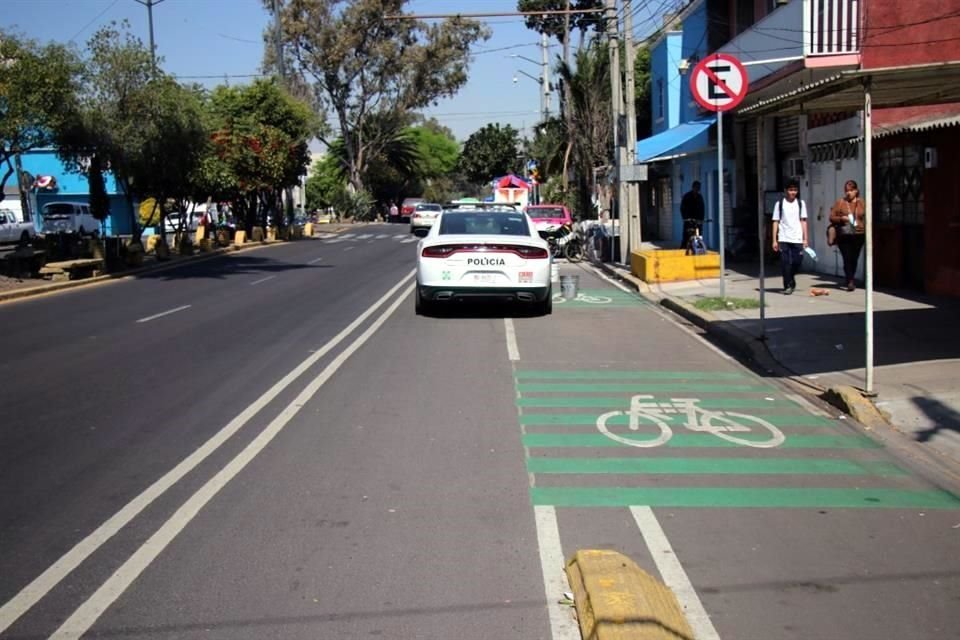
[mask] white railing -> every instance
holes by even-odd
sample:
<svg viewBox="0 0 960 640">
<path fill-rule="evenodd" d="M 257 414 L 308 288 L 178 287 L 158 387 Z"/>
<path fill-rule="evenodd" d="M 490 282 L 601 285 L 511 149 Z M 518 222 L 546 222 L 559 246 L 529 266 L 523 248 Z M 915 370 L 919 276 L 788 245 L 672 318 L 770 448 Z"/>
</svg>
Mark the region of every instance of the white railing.
<svg viewBox="0 0 960 640">
<path fill-rule="evenodd" d="M 861 0 L 804 0 L 804 38 L 804 55 L 809 56 L 820 56 L 854 54 L 860 51 L 859 33 Z"/>
</svg>

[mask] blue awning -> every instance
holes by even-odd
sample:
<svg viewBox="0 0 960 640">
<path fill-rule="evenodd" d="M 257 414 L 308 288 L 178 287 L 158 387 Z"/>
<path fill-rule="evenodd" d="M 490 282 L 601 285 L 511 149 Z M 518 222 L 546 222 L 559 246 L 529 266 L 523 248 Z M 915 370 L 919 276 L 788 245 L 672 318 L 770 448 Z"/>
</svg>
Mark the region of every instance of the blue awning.
<svg viewBox="0 0 960 640">
<path fill-rule="evenodd" d="M 637 142 L 636 153 L 636 162 L 643 163 L 668 154 L 672 151 L 681 147 L 709 129 L 716 121 L 716 116 L 709 116 L 702 119 L 682 124 Z M 707 146 L 702 144 L 697 147 Z"/>
</svg>

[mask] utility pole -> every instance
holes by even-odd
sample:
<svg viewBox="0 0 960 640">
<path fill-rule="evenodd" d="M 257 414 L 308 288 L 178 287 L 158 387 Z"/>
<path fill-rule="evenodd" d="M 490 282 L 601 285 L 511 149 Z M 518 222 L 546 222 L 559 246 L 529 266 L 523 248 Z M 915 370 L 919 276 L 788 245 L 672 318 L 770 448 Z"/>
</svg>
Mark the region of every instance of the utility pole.
<svg viewBox="0 0 960 640">
<path fill-rule="evenodd" d="M 282 41 L 282 30 L 279 1 L 277 0 L 271 0 L 271 8 L 274 16 L 273 35 L 278 74 L 281 86 L 287 88 L 287 80 Z M 285 211 L 287 215 L 287 220 L 292 220 L 293 216 L 293 192 L 292 187 L 287 187 L 284 191 L 286 202 Z M 281 205 L 283 205 L 283 198 L 281 198 Z"/>
<path fill-rule="evenodd" d="M 620 179 L 621 170 L 625 162 L 625 155 L 622 143 L 622 132 L 621 123 L 624 117 L 621 84 L 618 23 L 616 0 L 606 0 L 608 45 L 609 49 L 612 105 L 612 112 L 614 147 L 614 178 L 616 186 L 616 209 L 618 213 L 620 238 L 621 260 L 625 262 L 628 258 L 627 251 L 627 229 L 628 219 L 625 214 L 627 209 L 625 184 Z"/>
<path fill-rule="evenodd" d="M 624 0 L 623 6 L 625 38 L 625 63 L 626 143 L 626 156 L 628 166 L 633 167 L 636 163 L 637 125 L 636 120 L 635 62 L 636 55 L 633 34 L 633 17 L 632 0 Z M 639 250 L 641 245 L 641 223 L 639 193 L 639 184 L 635 182 L 630 182 L 626 184 L 627 193 L 628 215 L 628 251 Z"/>
<path fill-rule="evenodd" d="M 542 121 L 545 122 L 549 119 L 551 108 L 551 96 L 549 74 L 549 64 L 548 41 L 546 33 L 541 33 L 541 44 L 540 42 L 542 57 L 541 87 L 543 99 L 542 114 Z"/>
<path fill-rule="evenodd" d="M 155 45 L 154 36 L 153 15 L 152 10 L 153 6 L 158 5 L 165 0 L 134 0 L 137 2 L 147 7 L 148 13 L 149 39 L 149 43 L 153 72 L 155 76 L 157 70 Z"/>
</svg>

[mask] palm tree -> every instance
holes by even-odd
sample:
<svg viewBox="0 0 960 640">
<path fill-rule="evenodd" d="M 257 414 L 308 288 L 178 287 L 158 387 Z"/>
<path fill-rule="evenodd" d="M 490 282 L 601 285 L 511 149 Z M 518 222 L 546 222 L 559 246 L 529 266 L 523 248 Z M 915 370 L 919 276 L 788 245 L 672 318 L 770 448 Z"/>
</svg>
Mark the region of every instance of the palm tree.
<svg viewBox="0 0 960 640">
<path fill-rule="evenodd" d="M 561 60 L 557 69 L 558 74 L 566 86 L 568 99 L 566 125 L 568 129 L 563 173 L 565 181 L 571 159 L 579 182 L 581 211 L 588 211 L 590 207 L 590 195 L 594 188 L 594 167 L 610 163 L 613 148 L 609 58 L 606 50 L 595 38 L 588 45 L 578 50 L 575 55 L 575 69 Z"/>
</svg>

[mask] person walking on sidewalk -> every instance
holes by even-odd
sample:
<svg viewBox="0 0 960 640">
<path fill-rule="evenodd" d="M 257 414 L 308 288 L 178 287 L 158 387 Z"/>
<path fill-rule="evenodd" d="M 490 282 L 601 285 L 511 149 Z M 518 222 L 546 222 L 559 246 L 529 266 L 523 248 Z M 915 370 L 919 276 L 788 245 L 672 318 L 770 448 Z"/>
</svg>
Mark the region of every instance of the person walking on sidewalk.
<svg viewBox="0 0 960 640">
<path fill-rule="evenodd" d="M 857 183 L 853 180 L 847 180 L 844 187 L 845 194 L 832 206 L 830 214 L 830 222 L 835 226 L 837 235 L 837 242 L 843 261 L 847 291 L 855 291 L 855 276 L 860 255 L 865 239 L 865 203 L 860 197 Z"/>
<path fill-rule="evenodd" d="M 796 287 L 795 275 L 799 272 L 805 250 L 808 246 L 807 209 L 806 204 L 799 197 L 799 183 L 795 180 L 791 180 L 786 184 L 785 195 L 774 207 L 772 218 L 773 222 L 773 252 L 780 252 L 784 295 L 791 295 Z"/>
</svg>

